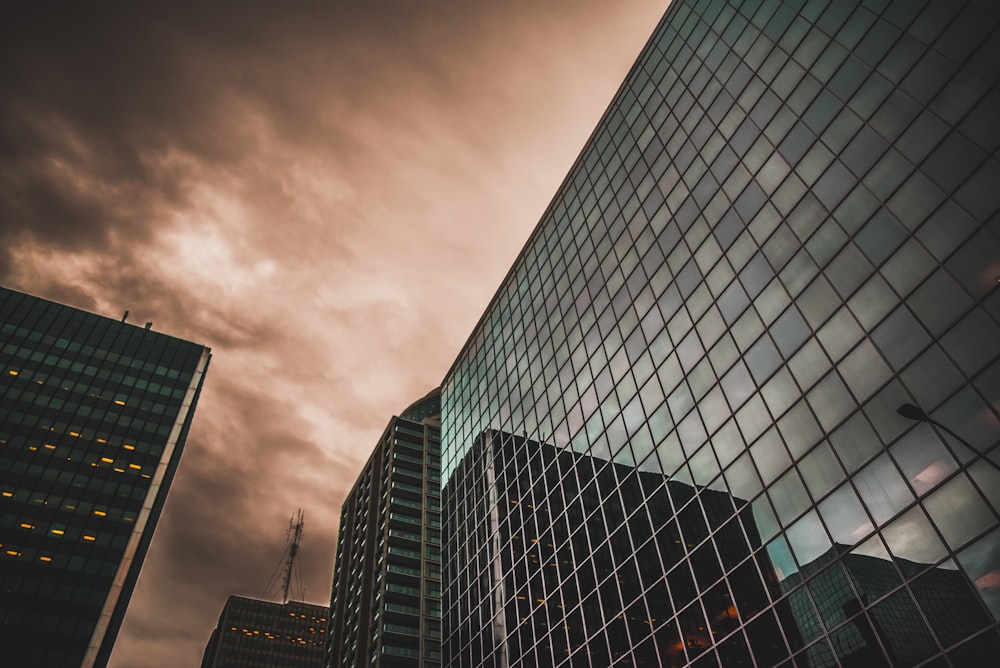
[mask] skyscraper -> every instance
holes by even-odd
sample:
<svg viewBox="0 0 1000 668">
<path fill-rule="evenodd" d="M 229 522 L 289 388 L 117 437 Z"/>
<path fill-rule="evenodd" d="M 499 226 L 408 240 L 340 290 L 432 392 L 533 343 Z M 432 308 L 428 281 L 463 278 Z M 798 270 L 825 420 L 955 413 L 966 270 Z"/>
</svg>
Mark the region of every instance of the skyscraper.
<svg viewBox="0 0 1000 668">
<path fill-rule="evenodd" d="M 674 0 L 442 383 L 444 662 L 453 666 L 624 665 L 769 666 L 990 665 L 1000 651 L 1000 522 L 1000 168 L 999 9 L 996 3 L 949 0 Z"/>
<path fill-rule="evenodd" d="M 282 603 L 230 595 L 222 611 L 204 652 L 201 668 L 243 668 L 247 666 L 266 666 L 270 668 L 321 668 L 324 664 L 325 633 L 328 619 L 328 608 L 296 601 Z"/>
<path fill-rule="evenodd" d="M 440 394 L 437 388 L 391 420 L 342 507 L 331 602 L 327 665 L 336 668 L 360 666 L 440 666 L 441 638 Z"/>
<path fill-rule="evenodd" d="M 0 287 L 0 565 L 0 643 L 4 665 L 49 668 L 105 665 L 109 656 L 181 454 L 210 357 L 210 349 L 187 341 Z"/>
</svg>

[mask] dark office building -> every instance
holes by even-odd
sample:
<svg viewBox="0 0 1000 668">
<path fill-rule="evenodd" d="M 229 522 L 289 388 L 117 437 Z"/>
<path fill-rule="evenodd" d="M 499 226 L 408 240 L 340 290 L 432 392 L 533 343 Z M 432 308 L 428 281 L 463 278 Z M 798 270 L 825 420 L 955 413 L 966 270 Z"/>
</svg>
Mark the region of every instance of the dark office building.
<svg viewBox="0 0 1000 668">
<path fill-rule="evenodd" d="M 144 328 L 113 320 L 0 287 L 0 649 L 3 665 L 49 668 L 106 665 L 181 454 L 210 357 L 210 349 Z"/>
<path fill-rule="evenodd" d="M 329 611 L 326 607 L 295 601 L 280 603 L 230 595 L 206 647 L 201 668 L 321 668 L 324 664 L 325 634 Z"/>
<path fill-rule="evenodd" d="M 1000 4 L 954 0 L 674 0 L 442 384 L 445 664 L 456 666 L 593 666 L 624 665 L 767 666 L 992 665 L 1000 652 L 1000 419 L 1000 129 Z"/>
<path fill-rule="evenodd" d="M 440 666 L 441 611 L 440 394 L 437 388 L 391 420 L 342 507 L 332 592 L 327 665 L 333 668 L 369 666 Z"/>
<path fill-rule="evenodd" d="M 531 651 L 536 638 L 544 638 L 533 655 L 541 666 L 552 656 L 586 655 L 598 662 L 624 660 L 630 665 L 655 666 L 682 656 L 681 644 L 707 646 L 711 640 L 704 620 L 687 612 L 680 618 L 681 634 L 672 626 L 662 626 L 655 643 L 649 629 L 674 615 L 669 590 L 693 597 L 696 583 L 713 583 L 762 546 L 749 504 L 721 490 L 700 490 L 690 484 L 666 479 L 661 473 L 595 459 L 582 454 L 498 432 L 486 432 L 476 442 L 451 477 L 444 493 L 461 501 L 454 515 L 464 519 L 453 527 L 450 513 L 444 528 L 450 539 L 443 554 L 444 564 L 471 564 L 458 572 L 457 589 L 510 594 L 512 601 L 505 605 L 503 596 L 488 606 L 448 606 L 443 622 L 474 651 L 461 661 L 461 665 L 506 664 L 511 656 Z M 750 560 L 730 575 L 731 588 L 716 585 L 700 596 L 713 632 L 721 635 L 739 625 L 736 609 L 759 611 L 768 606 L 779 585 L 773 578 L 763 581 Z M 773 660 L 783 643 L 777 626 L 760 624 L 750 634 L 759 660 Z M 586 629 L 602 619 L 609 608 L 614 610 L 605 637 L 588 638 Z M 509 639 L 500 656 L 489 659 L 479 651 L 490 646 L 498 635 Z M 712 533 L 717 550 L 701 549 L 689 556 L 687 550 Z M 643 545 L 629 560 L 614 559 L 614 552 L 625 553 L 636 543 Z M 628 637 L 645 637 L 645 642 L 631 648 Z M 685 510 L 661 523 L 675 505 Z M 578 573 L 577 580 L 561 580 L 566 570 Z M 784 602 L 780 614 L 790 618 L 791 608 Z M 550 635 L 552 626 L 566 632 Z M 689 502 L 700 493 L 701 504 Z M 769 565 L 765 552 L 757 557 Z M 621 601 L 632 603 L 620 610 Z"/>
</svg>

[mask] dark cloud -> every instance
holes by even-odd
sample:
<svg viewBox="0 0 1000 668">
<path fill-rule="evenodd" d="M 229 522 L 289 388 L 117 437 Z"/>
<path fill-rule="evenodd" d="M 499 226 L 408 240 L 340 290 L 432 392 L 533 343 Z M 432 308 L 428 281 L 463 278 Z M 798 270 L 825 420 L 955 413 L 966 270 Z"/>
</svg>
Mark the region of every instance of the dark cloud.
<svg viewBox="0 0 1000 668">
<path fill-rule="evenodd" d="M 212 346 L 213 360 L 191 434 L 113 657 L 113 667 L 196 665 L 227 594 L 259 595 L 283 550 L 287 518 L 300 506 L 307 512 L 302 576 L 309 601 L 328 602 L 339 507 L 388 420 L 439 382 L 664 8 L 655 0 L 374 1 L 333 0 L 184 2 L 22 2 L 6 8 L 0 27 L 0 283 L 73 305 L 139 323 Z"/>
</svg>

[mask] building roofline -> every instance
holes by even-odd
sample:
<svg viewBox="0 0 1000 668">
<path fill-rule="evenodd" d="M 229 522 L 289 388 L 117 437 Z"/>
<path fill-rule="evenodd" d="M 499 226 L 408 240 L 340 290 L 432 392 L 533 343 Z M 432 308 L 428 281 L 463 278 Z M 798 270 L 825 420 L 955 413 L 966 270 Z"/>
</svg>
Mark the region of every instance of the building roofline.
<svg viewBox="0 0 1000 668">
<path fill-rule="evenodd" d="M 673 6 L 672 0 L 668 0 L 668 4 L 661 18 L 642 47 L 636 55 L 633 63 L 623 81 L 614 94 L 552 197 L 526 241 L 522 247 L 468 336 L 442 380 L 440 388 L 442 392 L 485 320 L 487 315 L 498 301 L 503 290 L 512 277 L 520 261 L 527 253 L 538 236 L 547 217 L 559 200 L 559 196 L 565 188 L 591 146 L 600 130 L 620 99 L 631 83 L 634 75 L 641 66 L 640 58 L 658 35 L 672 12 Z"/>
</svg>

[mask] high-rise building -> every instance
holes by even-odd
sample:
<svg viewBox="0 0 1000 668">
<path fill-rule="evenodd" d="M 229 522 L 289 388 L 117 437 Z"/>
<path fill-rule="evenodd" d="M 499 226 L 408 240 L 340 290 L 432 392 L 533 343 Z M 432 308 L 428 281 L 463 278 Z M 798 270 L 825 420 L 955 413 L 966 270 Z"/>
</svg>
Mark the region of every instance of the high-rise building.
<svg viewBox="0 0 1000 668">
<path fill-rule="evenodd" d="M 1000 419 L 1000 125 L 1000 4 L 958 0 L 674 0 L 442 383 L 444 664 L 456 666 L 766 666 L 991 665 L 1000 651 Z"/>
<path fill-rule="evenodd" d="M 106 665 L 187 436 L 210 357 L 209 348 L 170 336 L 0 287 L 0 644 L 3 664 L 21 667 L 88 667 Z"/>
<path fill-rule="evenodd" d="M 440 392 L 436 389 L 392 418 L 342 507 L 331 602 L 327 665 L 333 668 L 369 666 L 441 666 L 441 637 Z"/>
<path fill-rule="evenodd" d="M 201 668 L 245 668 L 253 666 L 272 668 L 321 668 L 324 664 L 325 633 L 328 620 L 328 609 L 322 606 L 294 601 L 281 603 L 230 595 L 221 613 L 217 626 L 213 631 L 203 656 Z"/>
</svg>

